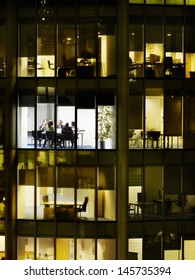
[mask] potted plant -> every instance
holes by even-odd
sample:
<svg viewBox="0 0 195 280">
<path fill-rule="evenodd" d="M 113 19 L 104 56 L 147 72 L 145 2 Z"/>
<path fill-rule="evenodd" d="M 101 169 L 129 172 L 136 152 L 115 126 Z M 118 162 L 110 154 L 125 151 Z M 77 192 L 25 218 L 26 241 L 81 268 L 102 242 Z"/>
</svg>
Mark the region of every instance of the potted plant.
<svg viewBox="0 0 195 280">
<path fill-rule="evenodd" d="M 112 137 L 112 114 L 113 116 L 112 107 L 110 106 L 98 106 L 98 139 L 100 144 L 100 148 L 105 148 L 105 140 Z"/>
</svg>

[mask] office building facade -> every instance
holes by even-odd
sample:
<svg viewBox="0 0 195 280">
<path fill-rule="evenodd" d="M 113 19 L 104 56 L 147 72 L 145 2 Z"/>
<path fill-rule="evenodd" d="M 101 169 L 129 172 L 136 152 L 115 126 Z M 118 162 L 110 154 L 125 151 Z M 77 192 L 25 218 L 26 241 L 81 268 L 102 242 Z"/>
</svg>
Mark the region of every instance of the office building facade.
<svg viewBox="0 0 195 280">
<path fill-rule="evenodd" d="M 195 171 L 195 119 L 194 115 L 195 93 L 195 42 L 193 35 L 195 28 L 195 4 L 193 0 L 121 0 L 51 0 L 17 1 L 0 1 L 0 171 L 0 257 L 8 259 L 63 260 L 106 260 L 111 259 L 168 260 L 195 259 Z"/>
</svg>

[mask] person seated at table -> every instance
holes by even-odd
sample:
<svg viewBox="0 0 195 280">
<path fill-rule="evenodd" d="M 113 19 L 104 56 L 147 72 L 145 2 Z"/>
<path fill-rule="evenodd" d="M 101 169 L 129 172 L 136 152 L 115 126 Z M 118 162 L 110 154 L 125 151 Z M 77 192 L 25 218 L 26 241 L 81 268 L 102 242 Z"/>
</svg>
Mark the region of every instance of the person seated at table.
<svg viewBox="0 0 195 280">
<path fill-rule="evenodd" d="M 46 119 L 44 119 L 40 125 L 39 128 L 40 132 L 41 130 L 43 141 L 44 139 L 43 147 L 45 147 L 46 143 L 46 129 L 48 124 L 48 120 Z"/>
<path fill-rule="evenodd" d="M 58 146 L 62 147 L 62 129 L 64 128 L 63 121 L 62 120 L 58 120 L 56 127 L 57 129 L 57 145 L 60 145 Z"/>
<path fill-rule="evenodd" d="M 73 141 L 74 143 L 73 138 L 73 131 L 71 127 L 70 128 L 69 123 L 66 123 L 62 130 L 62 139 L 65 143 L 65 141 L 70 141 L 71 143 L 72 148 L 73 146 Z"/>
<path fill-rule="evenodd" d="M 46 132 L 49 131 L 54 131 L 53 121 L 51 120 L 49 120 L 47 125 L 46 128 Z M 54 141 L 52 140 L 48 141 L 50 142 L 49 145 L 51 148 L 54 144 Z M 46 142 L 48 142 L 47 135 L 46 133 L 46 140 L 43 146 L 45 147 Z"/>
</svg>

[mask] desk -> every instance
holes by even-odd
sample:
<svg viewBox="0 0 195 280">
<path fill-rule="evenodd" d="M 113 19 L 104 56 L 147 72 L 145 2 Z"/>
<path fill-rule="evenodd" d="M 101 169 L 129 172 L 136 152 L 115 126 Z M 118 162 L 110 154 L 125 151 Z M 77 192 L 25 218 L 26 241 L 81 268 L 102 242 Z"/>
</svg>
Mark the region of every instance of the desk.
<svg viewBox="0 0 195 280">
<path fill-rule="evenodd" d="M 172 212 L 172 203 L 174 203 L 178 201 L 174 199 L 175 200 L 171 199 L 155 199 L 153 200 L 156 204 L 157 202 L 157 214 L 158 214 L 162 215 L 163 209 L 164 208 L 165 215 L 166 214 L 171 214 Z"/>
<path fill-rule="evenodd" d="M 77 212 L 75 209 L 80 206 L 84 203 L 80 201 L 76 203 L 76 208 L 75 206 L 75 202 L 73 201 L 57 201 L 55 205 L 56 215 L 57 220 L 71 220 L 76 218 Z M 45 220 L 54 219 L 54 201 L 47 201 L 49 202 L 45 202 L 41 205 L 44 205 L 44 218 Z M 50 207 L 51 206 L 53 207 Z"/>
<path fill-rule="evenodd" d="M 155 213 L 154 208 L 156 205 L 156 203 L 152 202 L 144 202 L 146 203 L 141 202 L 139 203 L 129 203 L 129 207 L 133 206 L 135 210 L 135 215 L 139 216 L 139 208 L 142 208 L 140 209 L 144 208 L 144 212 L 146 207 L 147 211 L 147 214 L 150 215 Z"/>
</svg>

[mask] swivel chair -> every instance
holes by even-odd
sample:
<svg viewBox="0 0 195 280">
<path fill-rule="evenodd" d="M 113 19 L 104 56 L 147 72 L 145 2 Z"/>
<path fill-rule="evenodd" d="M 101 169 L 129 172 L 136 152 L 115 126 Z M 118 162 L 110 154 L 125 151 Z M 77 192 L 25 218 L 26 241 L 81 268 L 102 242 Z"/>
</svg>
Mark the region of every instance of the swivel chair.
<svg viewBox="0 0 195 280">
<path fill-rule="evenodd" d="M 80 213 L 79 218 L 88 219 L 85 217 L 81 217 L 81 213 L 84 212 L 86 212 L 87 208 L 87 206 L 89 199 L 88 197 L 85 197 L 83 204 L 77 208 L 77 212 Z"/>
</svg>

